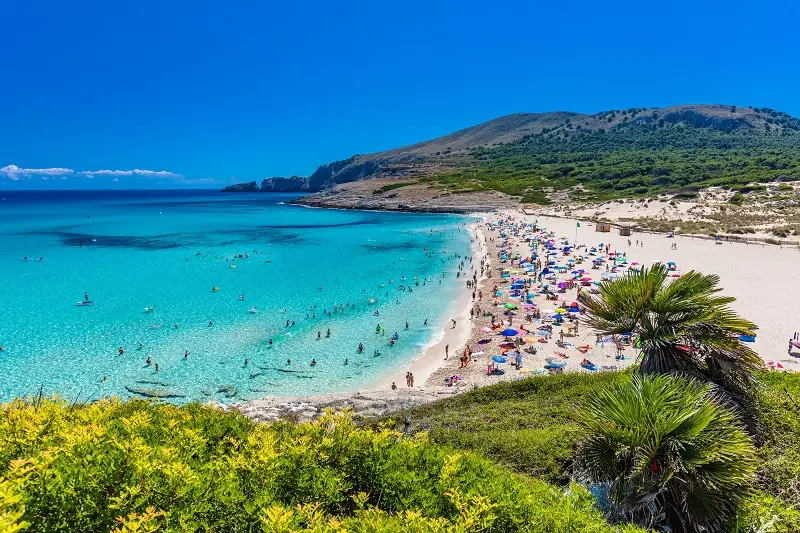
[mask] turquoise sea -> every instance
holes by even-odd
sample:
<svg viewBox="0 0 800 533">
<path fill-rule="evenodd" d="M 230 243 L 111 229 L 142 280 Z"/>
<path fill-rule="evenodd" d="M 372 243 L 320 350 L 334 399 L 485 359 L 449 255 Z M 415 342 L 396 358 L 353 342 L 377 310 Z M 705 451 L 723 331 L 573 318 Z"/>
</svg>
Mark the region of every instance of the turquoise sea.
<svg viewBox="0 0 800 533">
<path fill-rule="evenodd" d="M 132 397 L 127 387 L 180 393 L 172 402 L 215 399 L 229 403 L 266 396 L 288 396 L 343 391 L 368 386 L 390 371 L 401 368 L 442 330 L 460 283 L 455 277 L 460 257 L 469 254 L 469 237 L 463 217 L 452 216 L 310 209 L 282 204 L 293 196 L 273 194 L 226 194 L 210 191 L 118 191 L 24 192 L 0 192 L 0 274 L 3 310 L 0 325 L 0 401 L 41 392 L 81 401 L 112 395 Z M 94 304 L 79 307 L 85 292 Z M 398 331 L 399 341 L 390 347 L 387 340 Z M 386 330 L 385 336 L 374 333 L 378 323 Z M 366 349 L 357 354 L 360 341 Z"/>
</svg>

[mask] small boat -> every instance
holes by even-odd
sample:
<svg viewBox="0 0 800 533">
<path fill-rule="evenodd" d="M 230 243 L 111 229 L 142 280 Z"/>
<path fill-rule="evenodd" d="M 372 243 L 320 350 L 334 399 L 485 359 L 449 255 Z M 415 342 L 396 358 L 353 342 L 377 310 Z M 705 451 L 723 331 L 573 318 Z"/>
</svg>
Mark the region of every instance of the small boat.
<svg viewBox="0 0 800 533">
<path fill-rule="evenodd" d="M 236 268 L 236 264 L 231 264 L 230 263 L 229 268 Z"/>
<path fill-rule="evenodd" d="M 93 301 L 80 301 L 76 303 L 76 306 L 82 306 L 80 307 L 87 306 L 91 306 L 95 304 L 95 302 Z"/>
<path fill-rule="evenodd" d="M 153 312 L 155 310 L 155 306 L 147 306 L 149 307 L 145 307 L 144 311 L 150 313 L 148 312 Z"/>
<path fill-rule="evenodd" d="M 221 288 L 215 286 L 211 288 L 211 291 L 214 292 L 218 292 L 220 289 Z"/>
<path fill-rule="evenodd" d="M 249 313 L 254 314 L 258 311 L 257 310 L 256 307 L 251 307 L 248 311 Z"/>
</svg>

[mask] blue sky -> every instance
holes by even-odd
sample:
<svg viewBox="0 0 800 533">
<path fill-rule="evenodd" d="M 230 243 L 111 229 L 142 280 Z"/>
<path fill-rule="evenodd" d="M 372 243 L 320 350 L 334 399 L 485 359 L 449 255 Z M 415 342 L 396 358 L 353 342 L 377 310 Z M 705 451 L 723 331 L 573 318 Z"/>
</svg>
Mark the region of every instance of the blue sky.
<svg viewBox="0 0 800 533">
<path fill-rule="evenodd" d="M 654 107 L 685 103 L 717 103 L 765 106 L 800 115 L 800 6 L 787 0 L 759 2 L 646 2 L 424 1 L 383 2 L 165 1 L 110 2 L 5 0 L 0 3 L 0 188 L 103 187 L 213 187 L 275 175 L 310 174 L 319 164 L 428 139 L 502 115 L 522 111 L 566 110 L 588 112 L 637 106 Z"/>
</svg>

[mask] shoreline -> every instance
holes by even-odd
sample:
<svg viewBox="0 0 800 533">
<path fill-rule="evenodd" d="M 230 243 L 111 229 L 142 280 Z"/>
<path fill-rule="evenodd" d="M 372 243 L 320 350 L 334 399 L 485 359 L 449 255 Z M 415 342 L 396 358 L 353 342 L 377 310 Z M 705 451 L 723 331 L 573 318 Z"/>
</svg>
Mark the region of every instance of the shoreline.
<svg viewBox="0 0 800 533">
<path fill-rule="evenodd" d="M 455 297 L 450 306 L 452 319 L 456 319 L 456 328 L 451 328 L 446 323 L 437 340 L 431 339 L 420 355 L 408 362 L 405 371 L 414 374 L 415 388 L 430 386 L 436 386 L 428 383 L 432 375 L 446 365 L 442 357 L 447 345 L 455 347 L 465 344 L 468 340 L 472 330 L 469 312 L 472 305 L 469 292 L 462 287 L 462 291 Z M 403 383 L 405 376 L 400 369 L 377 378 L 370 390 L 391 390 L 392 382 L 396 383 L 398 389 L 406 388 Z M 482 257 L 485 253 L 481 241 L 479 225 L 483 220 L 467 225 L 471 238 L 470 254 L 473 259 Z"/>
<path fill-rule="evenodd" d="M 485 274 L 478 279 L 477 290 L 484 294 L 472 303 L 466 290 L 453 303 L 458 327 L 452 331 L 447 325 L 439 338 L 431 342 L 407 367 L 415 375 L 415 388 L 406 388 L 400 370 L 392 374 L 399 389 L 391 391 L 391 376 L 382 376 L 371 389 L 333 395 L 296 398 L 281 404 L 290 409 L 333 408 L 348 407 L 365 416 L 383 415 L 408 406 L 429 402 L 475 388 L 539 374 L 547 359 L 565 352 L 569 371 L 588 372 L 578 365 L 584 355 L 604 371 L 624 368 L 635 362 L 637 355 L 633 347 L 624 347 L 624 360 L 615 360 L 613 344 L 607 342 L 595 343 L 595 333 L 579 319 L 580 335 L 565 335 L 568 349 L 558 348 L 553 337 L 536 342 L 537 354 L 524 354 L 522 370 L 503 364 L 503 375 L 486 375 L 485 361 L 499 352 L 497 333 L 486 329 L 490 322 L 487 313 L 493 313 L 509 327 L 521 329 L 524 335 L 534 337 L 536 328 L 522 318 L 502 315 L 504 298 L 492 297 L 495 283 L 504 293 L 507 283 L 496 270 L 500 263 L 498 253 L 503 246 L 509 255 L 516 252 L 522 257 L 531 254 L 524 239 L 511 237 L 511 242 L 505 246 L 496 225 L 493 230 L 487 226 L 503 219 L 517 222 L 521 227 L 538 219 L 548 230 L 572 240 L 579 217 L 556 217 L 513 209 L 495 211 L 469 226 L 476 239 L 472 248 L 474 265 L 485 259 Z M 691 270 L 720 275 L 724 294 L 736 297 L 733 309 L 760 325 L 759 336 L 754 348 L 764 361 L 779 360 L 788 371 L 800 371 L 800 358 L 787 357 L 785 341 L 800 325 L 794 322 L 791 302 L 800 300 L 800 284 L 791 284 L 785 297 L 778 302 L 762 298 L 754 286 L 767 286 L 775 279 L 794 279 L 790 274 L 793 256 L 787 256 L 793 248 L 773 246 L 759 247 L 759 254 L 751 254 L 752 244 L 732 242 L 717 245 L 712 241 L 679 234 L 671 239 L 662 234 L 635 230 L 630 241 L 640 241 L 642 246 L 627 244 L 629 237 L 611 233 L 597 233 L 590 223 L 579 230 L 578 243 L 591 245 L 601 241 L 626 252 L 631 259 L 646 265 L 656 260 L 677 262 L 679 273 Z M 258 420 L 269 403 L 272 414 L 280 399 L 266 399 L 259 402 L 232 406 Z M 460 364 L 460 355 L 466 345 L 473 349 L 466 368 Z M 463 381 L 451 387 L 444 386 L 444 379 L 454 375 L 463 376 Z M 543 308 L 554 307 L 555 302 L 547 302 L 538 294 L 535 302 Z M 577 299 L 575 292 L 558 295 L 558 301 Z M 480 311 L 470 321 L 469 310 L 474 306 Z M 576 346 L 589 345 L 589 352 L 579 353 Z M 514 261 L 509 261 L 503 267 L 514 272 Z M 444 359 L 444 347 L 450 345 L 450 358 Z M 641 239 L 646 234 L 646 245 Z"/>
<path fill-rule="evenodd" d="M 469 291 L 462 287 L 451 303 L 451 317 L 456 320 L 456 328 L 447 327 L 447 320 L 438 338 L 430 340 L 421 353 L 406 363 L 403 370 L 390 370 L 376 377 L 370 386 L 357 390 L 295 397 L 277 396 L 265 396 L 255 400 L 226 404 L 211 402 L 214 407 L 227 412 L 234 410 L 258 422 L 270 422 L 285 419 L 300 421 L 312 420 L 329 408 L 335 410 L 350 409 L 361 416 L 380 416 L 402 409 L 435 401 L 456 395 L 464 391 L 464 387 L 451 387 L 431 384 L 432 376 L 447 367 L 447 361 L 442 356 L 446 345 L 454 346 L 451 355 L 455 358 L 456 348 L 466 344 L 473 333 L 474 325 L 469 315 L 473 303 Z M 485 237 L 480 226 L 486 219 L 482 218 L 466 226 L 471 238 L 470 253 L 475 265 L 486 255 Z M 413 372 L 416 386 L 410 388 L 403 382 L 404 372 Z M 486 276 L 480 276 L 478 282 L 486 280 Z M 393 381 L 397 387 L 395 391 L 391 387 Z"/>
</svg>

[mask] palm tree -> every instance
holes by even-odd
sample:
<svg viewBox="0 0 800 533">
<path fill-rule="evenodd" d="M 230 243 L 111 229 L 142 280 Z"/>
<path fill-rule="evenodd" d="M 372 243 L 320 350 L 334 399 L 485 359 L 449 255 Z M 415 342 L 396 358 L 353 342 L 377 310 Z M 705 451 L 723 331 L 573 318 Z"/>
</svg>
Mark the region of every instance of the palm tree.
<svg viewBox="0 0 800 533">
<path fill-rule="evenodd" d="M 757 354 L 739 341 L 739 335 L 751 335 L 758 326 L 738 316 L 728 305 L 736 298 L 720 296 L 719 277 L 691 271 L 670 282 L 664 265 L 657 263 L 619 279 L 601 284 L 598 296 L 584 299 L 589 325 L 603 334 L 631 334 L 640 350 L 640 371 L 645 374 L 678 374 L 714 384 L 737 404 L 743 403 L 743 395 L 748 395 L 754 382 L 754 373 L 762 367 L 763 363 Z"/>
<path fill-rule="evenodd" d="M 580 480 L 595 485 L 595 491 L 605 494 L 605 505 L 610 519 L 636 522 L 650 528 L 666 524 L 676 533 L 691 531 L 722 532 L 723 521 L 734 511 L 739 500 L 749 494 L 748 484 L 754 480 L 755 466 L 752 443 L 738 424 L 733 414 L 713 399 L 710 385 L 673 376 L 662 375 L 634 376 L 632 380 L 602 394 L 589 405 L 582 418 L 582 424 L 588 435 L 579 445 L 576 460 L 576 472 Z"/>
</svg>

